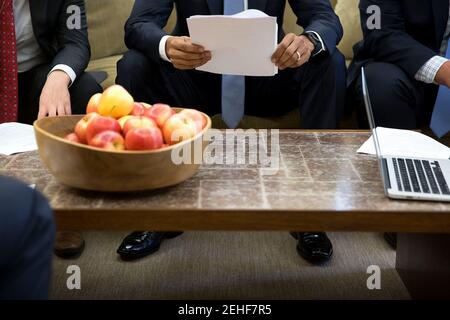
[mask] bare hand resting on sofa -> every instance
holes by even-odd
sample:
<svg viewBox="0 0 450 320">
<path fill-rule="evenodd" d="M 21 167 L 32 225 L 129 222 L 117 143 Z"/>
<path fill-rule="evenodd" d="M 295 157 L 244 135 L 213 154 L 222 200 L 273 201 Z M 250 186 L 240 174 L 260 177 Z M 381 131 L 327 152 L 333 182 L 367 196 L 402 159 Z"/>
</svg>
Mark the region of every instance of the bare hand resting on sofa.
<svg viewBox="0 0 450 320">
<path fill-rule="evenodd" d="M 206 50 L 201 46 L 192 43 L 191 39 L 188 37 L 168 37 L 166 44 L 166 52 L 167 56 L 171 61 L 175 68 L 183 70 L 188 70 L 197 68 L 203 65 L 208 62 L 211 58 L 211 52 Z"/>
<path fill-rule="evenodd" d="M 71 114 L 71 104 L 70 95 L 68 87 L 70 83 L 70 78 L 66 73 L 62 71 L 57 70 L 49 73 L 47 80 L 41 93 L 40 99 L 38 119 L 43 118 L 47 116 L 62 116 Z"/>
</svg>

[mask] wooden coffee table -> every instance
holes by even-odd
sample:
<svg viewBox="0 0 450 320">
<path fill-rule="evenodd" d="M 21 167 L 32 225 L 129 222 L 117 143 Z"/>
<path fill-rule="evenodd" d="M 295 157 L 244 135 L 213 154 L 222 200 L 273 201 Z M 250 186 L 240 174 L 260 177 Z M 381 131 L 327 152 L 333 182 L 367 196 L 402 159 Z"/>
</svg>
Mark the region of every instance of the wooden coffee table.
<svg viewBox="0 0 450 320">
<path fill-rule="evenodd" d="M 85 230 L 234 230 L 369 231 L 435 234 L 436 241 L 450 243 L 450 204 L 390 200 L 384 196 L 377 160 L 373 156 L 357 155 L 357 150 L 370 134 L 362 131 L 291 131 L 281 130 L 279 137 L 279 148 L 281 152 L 280 170 L 276 172 L 265 164 L 203 165 L 194 177 L 180 185 L 161 190 L 128 194 L 109 194 L 76 190 L 59 184 L 42 166 L 37 151 L 10 157 L 0 157 L 0 174 L 16 177 L 29 184 L 33 184 L 47 196 L 55 213 L 58 228 Z M 403 274 L 414 273 L 413 279 L 422 275 L 413 270 L 412 261 L 420 258 L 420 253 L 400 242 L 407 237 L 400 236 L 398 262 L 403 262 L 401 248 L 405 248 L 409 257 L 407 265 L 398 266 L 402 277 L 410 279 Z M 245 143 L 224 140 L 216 142 L 217 146 L 231 145 L 241 149 Z M 440 281 L 449 279 L 450 268 L 439 276 Z M 433 274 L 439 274 L 439 267 L 433 267 Z M 243 156 L 247 157 L 251 153 L 247 151 Z M 445 294 L 449 292 L 448 285 Z"/>
</svg>

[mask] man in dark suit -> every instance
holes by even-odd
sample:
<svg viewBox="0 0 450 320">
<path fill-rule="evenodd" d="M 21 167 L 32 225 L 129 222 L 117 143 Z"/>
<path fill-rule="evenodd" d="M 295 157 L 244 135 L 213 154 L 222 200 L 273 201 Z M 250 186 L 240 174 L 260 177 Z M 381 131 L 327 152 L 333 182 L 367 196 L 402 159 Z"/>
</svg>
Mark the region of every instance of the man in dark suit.
<svg viewBox="0 0 450 320">
<path fill-rule="evenodd" d="M 367 127 L 361 84 L 360 68 L 364 65 L 372 102 L 375 121 L 378 126 L 406 129 L 416 129 L 429 124 L 437 136 L 444 136 L 450 129 L 450 61 L 450 53 L 448 43 L 450 35 L 449 0 L 360 0 L 361 24 L 365 38 L 354 47 L 355 57 L 349 70 L 348 103 L 357 109 L 360 126 Z M 396 234 L 386 233 L 385 238 L 390 245 L 395 248 L 397 243 Z M 373 18 L 378 19 L 379 26 L 375 28 Z M 380 13 L 379 17 L 373 16 Z"/>
<path fill-rule="evenodd" d="M 328 0 L 294 0 L 288 1 L 298 18 L 298 24 L 304 27 L 305 32 L 301 35 L 285 34 L 282 28 L 286 0 L 205 0 L 185 1 L 163 0 L 137 0 L 125 28 L 125 42 L 130 50 L 118 64 L 118 74 L 116 82 L 130 91 L 137 100 L 153 103 L 164 102 L 177 107 L 195 107 L 211 115 L 222 113 L 223 120 L 231 128 L 236 128 L 244 114 L 262 116 L 279 116 L 299 107 L 301 115 L 301 127 L 320 129 L 338 127 L 345 91 L 345 72 L 344 57 L 335 49 L 342 36 L 342 27 Z M 186 19 L 193 15 L 209 15 L 234 14 L 248 8 L 261 10 L 270 16 L 275 16 L 279 25 L 279 45 L 271 58 L 280 71 L 275 77 L 254 77 L 224 76 L 194 70 L 210 60 L 213 55 L 208 49 L 195 44 L 190 40 Z M 118 250 L 122 257 L 129 259 L 145 256 L 157 250 L 163 239 L 174 237 L 177 233 L 136 232 L 127 237 Z M 328 260 L 333 252 L 331 244 L 325 233 L 294 233 L 299 240 L 299 252 L 307 259 L 314 262 Z M 168 35 L 163 29 L 175 5 L 178 19 L 172 35 Z"/>
<path fill-rule="evenodd" d="M 0 94 L 8 97 L 0 101 L 0 122 L 18 121 L 31 124 L 39 117 L 84 113 L 88 100 L 93 93 L 101 92 L 101 88 L 92 77 L 84 72 L 90 58 L 90 48 L 88 40 L 84 0 L 38 0 L 34 1 L 24 0 L 0 0 L 0 21 L 8 22 L 0 26 L 0 35 L 4 45 L 0 45 L 0 63 L 4 69 L 0 71 Z"/>
<path fill-rule="evenodd" d="M 363 111 L 363 105 L 360 75 L 360 68 L 364 66 L 369 85 L 376 123 L 380 126 L 407 129 L 415 129 L 431 123 L 431 127 L 438 136 L 444 135 L 449 128 L 439 123 L 440 119 L 450 123 L 450 111 L 445 112 L 441 99 L 437 99 L 438 90 L 441 89 L 442 97 L 445 97 L 450 86 L 450 65 L 448 51 L 448 40 L 450 35 L 449 0 L 360 0 L 361 24 L 364 35 L 364 40 L 354 46 L 355 57 L 349 71 L 349 97 L 359 110 Z M 373 25 L 373 18 L 377 18 L 381 24 L 378 28 Z M 378 12 L 382 13 L 380 17 L 372 16 Z M 363 115 L 360 120 L 366 121 Z"/>
<path fill-rule="evenodd" d="M 0 222 L 0 232 L 1 236 L 0 247 L 0 300 L 5 299 L 47 299 L 48 297 L 51 272 L 53 243 L 55 235 L 55 229 L 52 212 L 45 198 L 38 192 L 23 184 L 10 178 L 0 177 Z"/>
<path fill-rule="evenodd" d="M 0 50 L 0 108 L 0 123 L 18 121 L 24 123 L 32 124 L 37 118 L 85 113 L 86 106 L 89 98 L 94 94 L 103 91 L 93 77 L 84 72 L 90 58 L 90 48 L 88 38 L 84 0 L 0 0 Z M 58 255 L 69 256 L 82 252 L 84 242 L 80 234 L 72 232 L 59 233 L 55 248 Z"/>
</svg>

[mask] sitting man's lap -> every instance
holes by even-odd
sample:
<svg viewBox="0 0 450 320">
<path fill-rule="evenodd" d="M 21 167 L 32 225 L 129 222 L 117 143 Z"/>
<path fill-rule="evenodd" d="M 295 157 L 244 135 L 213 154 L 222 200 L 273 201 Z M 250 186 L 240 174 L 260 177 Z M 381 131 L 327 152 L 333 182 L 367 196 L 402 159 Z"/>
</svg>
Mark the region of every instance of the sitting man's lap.
<svg viewBox="0 0 450 320">
<path fill-rule="evenodd" d="M 400 68 L 393 64 L 381 62 L 371 62 L 365 68 L 365 70 L 373 107 L 374 116 L 378 125 L 388 127 L 403 129 L 416 129 L 429 124 L 437 93 L 437 86 L 420 82 L 410 77 Z M 361 82 L 361 77 L 359 76 L 353 85 L 351 89 L 352 98 L 358 109 L 359 120 L 362 127 L 367 126 Z"/>
<path fill-rule="evenodd" d="M 301 128 L 337 128 L 342 110 L 343 104 L 343 93 L 345 89 L 345 74 L 344 59 L 341 53 L 336 50 L 332 56 L 327 55 L 314 59 L 299 68 L 280 70 L 275 77 L 246 77 L 246 90 L 245 115 L 266 117 L 281 116 L 299 107 L 301 115 Z M 221 75 L 214 74 L 193 70 L 178 70 L 172 64 L 163 61 L 156 63 L 149 59 L 142 53 L 136 50 L 129 50 L 117 64 L 118 75 L 116 82 L 126 88 L 137 100 L 152 103 L 165 102 L 175 107 L 190 107 L 199 109 L 211 115 L 221 113 Z"/>
</svg>

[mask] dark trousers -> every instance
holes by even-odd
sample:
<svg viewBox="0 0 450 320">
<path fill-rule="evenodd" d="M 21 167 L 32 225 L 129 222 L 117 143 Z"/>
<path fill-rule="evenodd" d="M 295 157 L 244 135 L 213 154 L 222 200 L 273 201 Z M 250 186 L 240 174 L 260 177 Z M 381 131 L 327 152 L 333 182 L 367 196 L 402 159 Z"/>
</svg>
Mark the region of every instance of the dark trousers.
<svg viewBox="0 0 450 320">
<path fill-rule="evenodd" d="M 365 67 L 365 71 L 376 125 L 386 127 L 402 129 L 417 129 L 423 126 L 429 125 L 438 90 L 438 86 L 417 81 L 409 76 L 400 68 L 392 64 L 378 62 L 374 62 L 369 64 Z M 348 101 L 357 109 L 359 124 L 361 128 L 368 128 L 367 118 L 363 99 L 361 78 L 360 75 L 349 88 L 348 95 Z"/>
<path fill-rule="evenodd" d="M 52 253 L 55 231 L 52 212 L 46 200 L 40 193 L 17 181 L 0 176 L 0 233 L 1 237 L 0 246 L 0 300 L 7 299 L 48 299 L 52 260 Z"/>
<path fill-rule="evenodd" d="M 18 78 L 19 86 L 19 111 L 18 120 L 23 123 L 32 124 L 37 118 L 39 110 L 39 101 L 41 93 L 46 81 L 49 71 L 51 70 L 50 65 L 45 64 L 37 67 L 27 72 L 20 73 Z M 85 114 L 87 104 L 91 96 L 96 93 L 102 92 L 102 89 L 92 76 L 84 72 L 81 76 L 79 76 L 69 89 L 71 100 L 72 114 Z"/>
<path fill-rule="evenodd" d="M 326 54 L 321 57 L 314 58 L 308 63 L 300 68 L 281 71 L 275 77 L 246 77 L 246 99 L 245 114 L 266 117 L 283 115 L 296 108 L 300 108 L 301 118 L 301 127 L 307 129 L 333 129 L 338 127 L 345 99 L 345 67 L 344 58 L 341 53 L 336 50 L 332 56 Z M 118 62 L 116 83 L 122 85 L 134 96 L 136 100 L 151 103 L 164 102 L 176 107 L 189 107 L 198 109 L 210 115 L 221 113 L 221 76 L 196 70 L 186 71 L 177 70 L 169 63 L 162 61 L 158 63 L 151 61 L 143 54 L 135 50 L 131 50 Z"/>
</svg>

